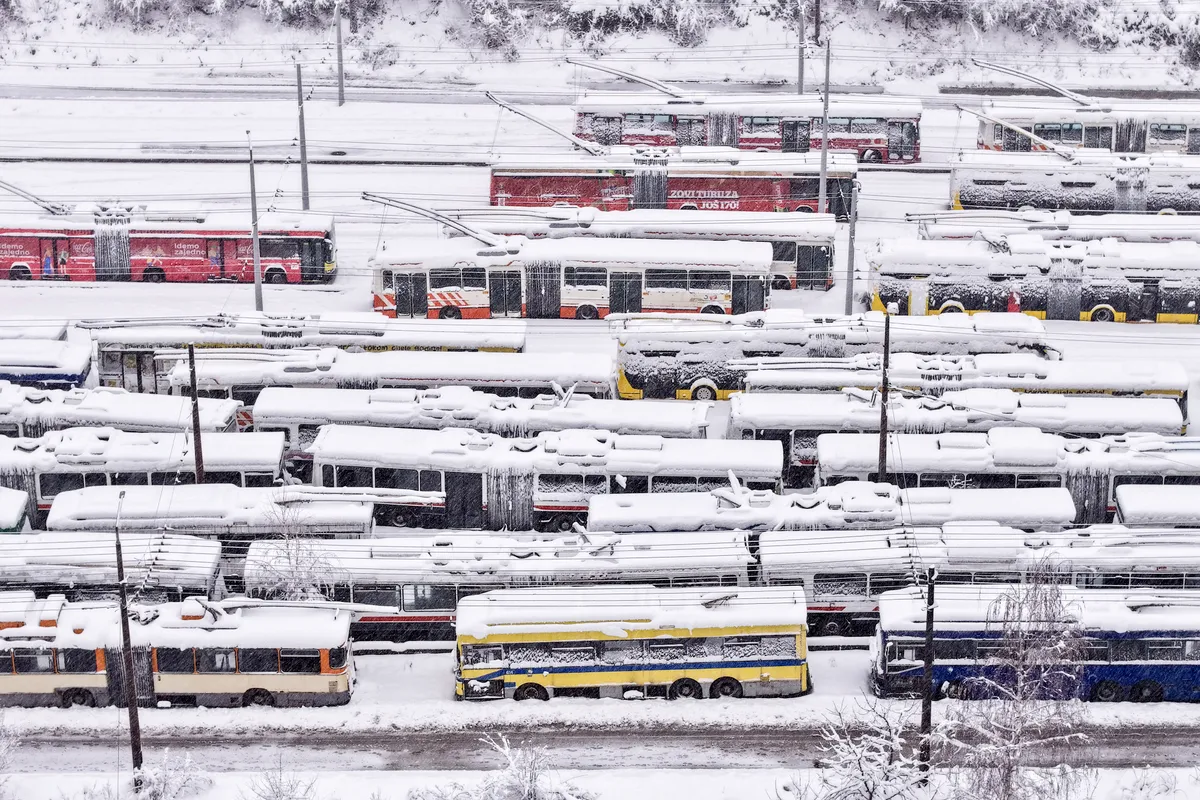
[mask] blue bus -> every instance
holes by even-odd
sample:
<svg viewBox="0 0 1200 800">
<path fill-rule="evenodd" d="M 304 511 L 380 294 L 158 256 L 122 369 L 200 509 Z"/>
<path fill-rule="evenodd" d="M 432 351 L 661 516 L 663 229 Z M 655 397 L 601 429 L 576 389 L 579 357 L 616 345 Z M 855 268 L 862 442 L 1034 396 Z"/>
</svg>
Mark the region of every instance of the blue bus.
<svg viewBox="0 0 1200 800">
<path fill-rule="evenodd" d="M 1099 702 L 1200 701 L 1200 592 L 1194 591 L 1148 590 L 1061 589 L 1066 622 L 1079 638 L 1069 696 Z M 988 682 L 1004 683 L 1006 670 L 995 658 L 1003 647 L 1001 626 L 991 617 L 996 601 L 1006 592 L 1019 591 L 1019 586 L 938 586 L 936 593 L 933 683 L 936 697 L 975 699 L 995 694 Z M 880 623 L 872 647 L 871 689 L 880 697 L 920 696 L 924 688 L 925 620 L 924 587 L 911 587 L 882 594 L 879 600 Z"/>
</svg>

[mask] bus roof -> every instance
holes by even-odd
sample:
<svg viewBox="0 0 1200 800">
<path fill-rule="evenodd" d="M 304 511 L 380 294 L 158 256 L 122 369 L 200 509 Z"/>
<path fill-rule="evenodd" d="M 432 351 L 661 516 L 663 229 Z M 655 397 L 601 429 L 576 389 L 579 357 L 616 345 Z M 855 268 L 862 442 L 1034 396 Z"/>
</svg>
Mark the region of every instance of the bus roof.
<svg viewBox="0 0 1200 800">
<path fill-rule="evenodd" d="M 1118 521 L 1129 525 L 1200 526 L 1200 495 L 1195 486 L 1157 485 L 1130 485 L 1116 486 L 1115 493 Z"/>
<path fill-rule="evenodd" d="M 1086 269 L 1125 271 L 1141 269 L 1146 271 L 1181 270 L 1191 274 L 1200 258 L 1200 243 L 1184 240 L 1164 242 L 1123 242 L 1114 237 L 1080 242 L 1053 241 L 1034 233 L 1003 234 L 992 240 L 937 239 L 931 240 L 896 239 L 880 240 L 867 249 L 867 261 L 873 269 L 884 274 L 893 271 L 909 274 L 917 269 L 933 274 L 955 277 L 986 277 L 989 269 L 1009 275 L 1015 270 L 1044 273 L 1058 263 L 1079 265 Z M 963 268 L 979 269 L 980 275 L 963 275 Z"/>
<path fill-rule="evenodd" d="M 1048 239 L 1066 239 L 1085 240 L 1112 238 L 1130 242 L 1189 240 L 1200 241 L 1200 229 L 1190 217 L 1171 214 L 1147 214 L 1121 213 L 1090 215 L 1077 214 L 1064 210 L 1028 209 L 1009 211 L 996 209 L 937 212 L 929 215 L 920 214 L 920 232 L 924 239 L 971 238 L 978 233 L 993 236 L 1015 233 L 1033 233 Z"/>
<path fill-rule="evenodd" d="M 1115 175 L 1118 168 L 1123 169 L 1134 167 L 1148 168 L 1152 173 L 1168 173 L 1193 174 L 1200 169 L 1200 156 L 1159 153 L 1145 155 L 1115 154 L 1107 150 L 1077 149 L 1070 160 L 1050 151 L 1014 152 L 979 150 L 961 150 L 950 163 L 952 171 L 964 170 L 1053 173 L 1099 170 Z"/>
<path fill-rule="evenodd" d="M 27 339 L 66 340 L 70 324 L 64 320 L 54 320 L 9 318 L 0 323 L 0 339 Z"/>
<path fill-rule="evenodd" d="M 679 176 L 724 175 L 782 175 L 801 174 L 815 176 L 819 175 L 821 159 L 819 152 L 799 153 L 761 152 L 719 147 L 695 147 L 665 148 L 613 146 L 607 155 L 597 156 L 569 153 L 530 155 L 500 159 L 493 163 L 492 174 L 503 174 L 529 172 L 534 174 L 567 171 L 587 173 L 640 170 L 644 168 L 643 161 L 666 165 L 670 174 Z M 827 153 L 827 174 L 837 178 L 852 177 L 857 174 L 857 161 L 854 155 L 842 153 Z"/>
<path fill-rule="evenodd" d="M 458 604 L 456 626 L 458 636 L 480 640 L 493 635 L 533 634 L 558 630 L 597 631 L 610 636 L 623 636 L 630 633 L 669 630 L 676 636 L 693 629 L 782 627 L 799 629 L 806 624 L 806 605 L 803 590 L 797 587 L 774 588 L 659 589 L 649 586 L 630 585 L 622 587 L 578 587 L 498 590 L 464 598 Z"/>
<path fill-rule="evenodd" d="M 775 479 L 782 473 L 782 445 L 775 441 L 672 439 L 652 435 L 642 436 L 616 434 L 602 430 L 571 430 L 542 433 L 530 438 L 514 439 L 463 429 L 424 430 L 387 428 L 333 424 L 322 427 L 310 449 L 315 460 L 376 465 L 386 467 L 425 467 L 436 469 L 479 472 L 510 467 L 546 473 L 574 473 L 628 475 L 727 475 L 730 470 L 739 475 Z"/>
<path fill-rule="evenodd" d="M 584 94 L 574 105 L 576 113 L 618 114 L 631 113 L 653 113 L 692 117 L 710 114 L 735 114 L 746 116 L 822 117 L 823 99 L 819 94 L 800 95 L 764 94 L 738 94 L 688 95 L 682 98 L 669 96 L 655 92 L 628 92 L 592 91 Z M 830 115 L 835 116 L 862 116 L 919 118 L 922 111 L 920 100 L 897 98 L 892 96 L 861 94 L 830 94 Z"/>
<path fill-rule="evenodd" d="M 187 211 L 153 210 L 140 206 L 120 210 L 127 217 L 129 230 L 136 233 L 157 233 L 176 236 L 207 236 L 216 233 L 230 233 L 249 237 L 251 233 L 251 218 L 248 211 L 214 210 Z M 12 231 L 54 232 L 68 230 L 91 234 L 96 225 L 98 217 L 111 218 L 114 213 L 97 208 L 95 210 L 80 208 L 67 215 L 31 214 L 18 217 L 6 217 L 0 231 Z M 333 230 L 334 220 L 332 215 L 315 212 L 291 211 L 268 211 L 259 215 L 259 231 L 262 236 L 297 235 L 326 236 Z"/>
<path fill-rule="evenodd" d="M 151 394 L 132 393 L 120 388 L 103 387 L 62 390 L 37 390 L 0 380 L 0 425 L 7 423 L 31 424 L 49 427 L 71 427 L 84 426 L 115 427 L 127 431 L 161 431 L 190 430 L 192 426 L 192 402 L 190 398 Z M 233 400 L 199 398 L 199 427 L 206 431 L 224 431 L 234 424 L 239 403 Z"/>
<path fill-rule="evenodd" d="M 1018 392 L 1008 389 L 973 388 L 946 392 L 938 397 L 889 396 L 888 408 L 889 431 L 927 433 L 980 430 L 1009 425 L 1034 427 L 1054 433 L 1117 434 L 1130 431 L 1151 432 L 1175 437 L 1184 434 L 1183 410 L 1173 399 L 1158 397 L 1086 397 Z M 852 388 L 807 396 L 798 404 L 795 393 L 783 392 L 736 393 L 730 397 L 730 427 L 741 430 L 807 430 L 860 432 L 877 431 L 880 420 L 880 395 L 875 391 Z"/>
<path fill-rule="evenodd" d="M 0 584 L 67 585 L 74 587 L 98 584 L 117 585 L 114 536 L 111 531 L 90 531 L 82 531 L 8 535 L 0 537 Z M 135 591 L 140 587 L 150 590 L 179 587 L 195 591 L 209 592 L 217 576 L 222 546 L 217 541 L 170 533 L 122 532 L 121 541 L 126 577 Z"/>
<path fill-rule="evenodd" d="M 471 428 L 485 432 L 517 435 L 589 427 L 625 434 L 653 434 L 692 438 L 702 437 L 708 426 L 710 403 L 681 401 L 647 401 L 636 403 L 577 395 L 566 396 L 540 395 L 535 398 L 502 397 L 461 386 L 445 386 L 434 389 L 346 389 L 267 387 L 259 395 L 254 404 L 255 426 L 260 430 L 291 424 L 359 423 L 401 428 Z"/>
<path fill-rule="evenodd" d="M 107 471 L 159 471 L 192 470 L 195 458 L 191 433 L 129 433 L 110 428 L 72 428 L 48 432 L 37 438 L 0 437 L 0 472 L 96 469 Z M 241 433 L 207 432 L 202 434 L 205 467 L 211 471 L 248 469 L 272 472 L 278 469 L 283 455 L 284 434 L 280 433 Z"/>
<path fill-rule="evenodd" d="M 45 339 L 0 339 L 0 372 L 11 375 L 36 377 L 54 371 L 76 375 L 83 375 L 89 370 L 92 356 L 91 347 L 85 344 L 76 344 L 65 341 Z"/>
</svg>

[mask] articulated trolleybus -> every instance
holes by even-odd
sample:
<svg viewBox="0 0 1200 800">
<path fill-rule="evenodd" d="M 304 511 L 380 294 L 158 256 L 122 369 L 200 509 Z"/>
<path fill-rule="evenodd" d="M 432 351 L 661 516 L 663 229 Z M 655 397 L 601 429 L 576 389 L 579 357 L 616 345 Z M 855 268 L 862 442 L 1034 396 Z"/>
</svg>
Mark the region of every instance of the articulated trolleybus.
<svg viewBox="0 0 1200 800">
<path fill-rule="evenodd" d="M 661 589 L 636 585 L 624 587 L 565 588 L 500 590 L 462 599 L 456 619 L 456 699 L 547 700 L 554 697 L 668 698 L 798 696 L 811 692 L 807 661 L 806 606 L 802 588 Z"/>
</svg>

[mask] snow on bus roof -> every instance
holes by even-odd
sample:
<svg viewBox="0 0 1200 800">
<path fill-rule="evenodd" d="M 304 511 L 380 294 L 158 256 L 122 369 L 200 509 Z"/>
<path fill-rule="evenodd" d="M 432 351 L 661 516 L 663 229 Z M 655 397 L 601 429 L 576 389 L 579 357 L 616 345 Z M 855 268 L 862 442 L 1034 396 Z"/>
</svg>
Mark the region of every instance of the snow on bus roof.
<svg viewBox="0 0 1200 800">
<path fill-rule="evenodd" d="M 671 631 L 671 636 L 695 629 L 728 628 L 751 629 L 774 627 L 799 628 L 806 624 L 806 604 L 802 588 L 752 588 L 660 589 L 649 586 L 634 585 L 619 587 L 575 587 L 499 590 L 462 598 L 457 606 L 456 629 L 458 636 L 479 639 L 494 635 L 500 636 L 564 630 L 595 631 L 607 636 L 622 637 L 632 634 Z"/>
<path fill-rule="evenodd" d="M 1112 153 L 1106 150 L 1089 150 L 1081 149 L 1075 151 L 1070 160 L 1050 151 L 1017 152 L 978 150 L 960 150 L 950 164 L 952 170 L 981 170 L 1030 171 L 1042 173 L 1094 170 L 1114 170 L 1138 167 L 1148 168 L 1153 172 L 1182 172 L 1193 173 L 1200 169 L 1200 156 L 1195 156 L 1161 153 L 1134 156 Z"/>
<path fill-rule="evenodd" d="M 1176 401 L 1162 397 L 1127 397 L 1032 394 L 1005 389 L 975 388 L 945 392 L 937 397 L 890 396 L 888 406 L 889 429 L 898 432 L 937 433 L 951 431 L 982 430 L 1009 425 L 1026 426 L 1059 433 L 1116 434 L 1135 430 L 1176 436 L 1184 434 L 1183 412 Z M 806 430 L 860 432 L 877 431 L 880 419 L 880 398 L 877 392 L 849 387 L 838 393 L 821 393 L 805 396 L 803 403 L 798 403 L 794 392 L 742 392 L 730 396 L 730 427 L 737 430 Z"/>
<path fill-rule="evenodd" d="M 0 380 L 0 422 L 70 426 L 109 426 L 128 431 L 171 430 L 191 429 L 192 399 L 184 397 L 130 392 L 124 389 L 111 387 L 75 388 L 68 390 L 39 390 Z M 226 430 L 235 420 L 239 403 L 233 400 L 199 398 L 200 428 L 209 431 Z"/>
<path fill-rule="evenodd" d="M 121 471 L 192 470 L 195 457 L 190 433 L 143 432 L 129 433 L 111 428 L 71 428 L 66 430 L 50 431 L 37 438 L 0 437 L 0 472 L 32 468 L 41 471 L 53 470 L 56 465 L 67 469 L 91 467 L 109 472 Z M 282 461 L 284 438 L 283 433 L 244 433 L 204 432 L 202 436 L 205 465 L 210 471 L 247 469 L 274 472 Z"/>
<path fill-rule="evenodd" d="M 820 153 L 761 152 L 721 147 L 687 147 L 669 148 L 612 146 L 607 155 L 596 156 L 579 153 L 556 153 L 535 157 L 527 155 L 498 159 L 492 163 L 493 173 L 530 171 L 536 173 L 569 170 L 587 173 L 642 169 L 644 160 L 667 165 L 671 174 L 737 173 L 807 173 L 818 174 L 821 166 Z M 827 156 L 827 172 L 835 178 L 857 175 L 858 161 L 854 155 L 830 152 Z"/>
<path fill-rule="evenodd" d="M 821 117 L 823 109 L 823 100 L 818 94 L 802 95 L 709 94 L 705 95 L 688 93 L 683 98 L 667 96 L 659 92 L 638 92 L 588 91 L 573 105 L 577 113 L 608 113 L 625 114 L 648 113 L 669 114 L 685 117 L 695 117 L 711 113 L 747 116 Z M 919 118 L 923 109 L 919 101 L 880 95 L 858 94 L 835 94 L 830 96 L 830 113 L 835 116 L 871 116 Z"/>
<path fill-rule="evenodd" d="M 626 582 L 653 575 L 667 577 L 743 574 L 752 561 L 743 532 L 697 534 L 682 542 L 678 536 L 653 534 L 568 536 L 535 542 L 507 538 L 502 534 L 450 531 L 410 537 L 345 540 L 314 540 L 305 546 L 326 566 L 327 579 L 340 583 L 493 583 L 510 580 L 610 580 Z M 296 555 L 278 541 L 252 541 L 246 557 L 245 578 L 248 589 L 269 588 Z"/>
<path fill-rule="evenodd" d="M 158 322 L 144 320 L 88 321 L 81 323 L 101 348 L 114 345 L 145 345 L 155 348 L 181 348 L 192 342 L 198 345 L 257 346 L 268 348 L 288 348 L 312 346 L 342 347 L 357 345 L 369 347 L 443 347 L 466 349 L 485 348 L 519 350 L 524 348 L 527 325 L 525 320 L 509 319 L 501 320 L 443 321 L 392 319 L 373 312 L 340 312 L 307 316 L 271 315 L 250 312 L 189 319 L 171 318 Z"/>
<path fill-rule="evenodd" d="M 394 467 L 417 466 L 435 469 L 481 471 L 498 468 L 511 467 L 550 473 L 698 475 L 724 476 L 731 470 L 736 474 L 777 479 L 782 473 L 782 445 L 776 441 L 673 439 L 652 435 L 624 435 L 602 430 L 573 430 L 544 432 L 528 439 L 507 438 L 465 429 L 428 430 L 384 428 L 335 424 L 323 426 L 309 449 L 315 460 Z"/>
<path fill-rule="evenodd" d="M 18 527 L 26 517 L 28 506 L 28 496 L 26 492 L 5 487 L 0 487 L 0 531 L 12 530 Z"/>
<path fill-rule="evenodd" d="M 255 399 L 254 416 L 259 429 L 298 424 L 358 423 L 405 428 L 472 428 L 492 433 L 526 435 L 531 433 L 592 427 L 627 434 L 651 434 L 695 438 L 704 436 L 712 403 L 681 401 L 644 401 L 637 403 L 573 394 L 569 399 L 547 394 L 532 398 L 503 397 L 462 386 L 445 386 L 435 389 L 347 389 L 268 387 Z"/>
<path fill-rule="evenodd" d="M 851 536 L 842 530 L 824 530 L 806 531 L 801 535 L 796 531 L 769 531 L 761 534 L 759 540 L 759 559 L 767 580 L 779 581 L 823 571 L 907 573 L 910 578 L 932 566 L 942 567 L 949 559 L 938 527 L 855 531 Z M 987 526 L 988 533 L 1019 532 L 999 526 Z"/>
<path fill-rule="evenodd" d="M 120 204 L 111 208 L 96 206 L 75 208 L 68 215 L 28 214 L 16 219 L 6 218 L 6 227 L 48 231 L 78 230 L 90 233 L 96 226 L 98 217 L 113 218 L 120 214 L 127 218 L 130 230 L 171 233 L 181 236 L 192 234 L 203 236 L 218 231 L 239 233 L 249 237 L 251 233 L 251 218 L 249 212 L 216 208 L 181 211 L 137 205 Z M 259 232 L 265 236 L 298 233 L 324 236 L 333 230 L 333 215 L 318 212 L 293 211 L 268 211 L 259 215 Z"/>
<path fill-rule="evenodd" d="M 1118 521 L 1131 525 L 1200 526 L 1200 493 L 1194 485 L 1138 485 L 1130 484 L 1116 487 L 1114 492 L 1116 501 Z"/>
<path fill-rule="evenodd" d="M 961 276 L 958 270 L 964 267 L 1000 269 L 1006 273 L 1017 266 L 1045 272 L 1055 263 L 1065 261 L 1088 268 L 1107 268 L 1127 271 L 1139 267 L 1157 269 L 1193 269 L 1200 258 L 1200 243 L 1192 241 L 1142 242 L 1124 242 L 1112 237 L 1082 242 L 1054 241 L 1032 233 L 1001 234 L 993 240 L 963 239 L 882 239 L 867 249 L 867 258 L 873 269 L 885 273 L 893 270 L 909 273 L 915 265 L 942 274 Z"/>
<path fill-rule="evenodd" d="M 115 535 L 112 531 L 73 531 L 0 536 L 0 583 L 67 584 L 74 587 L 91 584 L 116 584 Z M 209 591 L 217 574 L 221 553 L 220 542 L 192 536 L 164 533 L 121 532 L 121 542 L 126 576 L 133 586 L 141 585 L 150 589 L 180 587 Z"/>
<path fill-rule="evenodd" d="M 90 345 L 72 343 L 65 341 L 42 339 L 8 339 L 0 338 L 0 369 L 10 373 L 28 372 L 33 373 L 48 369 L 76 374 L 86 373 L 90 367 L 92 355 Z"/>
<path fill-rule="evenodd" d="M 1077 622 L 1084 631 L 1109 631 L 1123 633 L 1146 631 L 1196 631 L 1200 601 L 1193 596 L 1148 590 L 1077 589 L 1070 587 L 1061 587 L 1062 599 L 1067 619 Z M 1020 589 L 1010 585 L 947 585 L 937 587 L 934 615 L 937 629 L 959 631 L 986 630 L 990 621 L 996 618 L 996 601 Z M 880 628 L 884 631 L 924 634 L 926 605 L 922 590 L 916 586 L 883 593 L 879 599 Z"/>
<path fill-rule="evenodd" d="M 970 210 L 941 212 L 928 216 L 922 215 L 920 227 L 922 237 L 928 239 L 969 238 L 978 233 L 997 235 L 1026 232 L 1036 234 L 1046 239 L 1075 239 L 1084 240 L 1114 238 L 1127 242 L 1142 241 L 1200 240 L 1200 228 L 1189 217 L 1167 214 L 1144 214 L 1122 213 L 1091 215 L 1079 215 L 1064 210 L 1025 209 L 1018 211 L 991 210 L 983 211 Z"/>
<path fill-rule="evenodd" d="M 265 386 L 346 385 L 356 388 L 369 388 L 391 382 L 413 382 L 437 385 L 452 385 L 465 382 L 479 382 L 502 386 L 557 383 L 565 388 L 576 383 L 592 388 L 611 388 L 614 372 L 612 356 L 601 353 L 424 352 L 420 351 L 348 352 L 330 348 L 307 348 L 287 351 L 222 350 L 197 353 L 196 370 L 198 385 L 205 388 L 237 386 Z M 172 386 L 185 386 L 191 380 L 186 360 L 180 360 L 168 374 Z"/>
<path fill-rule="evenodd" d="M 31 339 L 38 340 L 66 340 L 69 324 L 66 320 L 54 320 L 9 318 L 0 323 L 0 340 L 16 339 L 21 340 Z"/>
<path fill-rule="evenodd" d="M 50 530 L 71 530 L 114 527 L 119 507 L 121 528 L 234 527 L 347 526 L 366 531 L 371 529 L 372 503 L 312 499 L 320 496 L 284 487 L 245 488 L 229 484 L 204 484 L 172 486 L 98 486 L 62 492 L 55 496 L 46 523 Z"/>
</svg>

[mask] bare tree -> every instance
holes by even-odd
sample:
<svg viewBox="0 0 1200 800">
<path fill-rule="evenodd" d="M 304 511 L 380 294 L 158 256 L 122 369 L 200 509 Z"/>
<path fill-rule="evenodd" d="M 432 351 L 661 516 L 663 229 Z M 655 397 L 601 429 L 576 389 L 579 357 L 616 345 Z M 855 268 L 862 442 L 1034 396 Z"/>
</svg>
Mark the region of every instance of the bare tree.
<svg viewBox="0 0 1200 800">
<path fill-rule="evenodd" d="M 262 560 L 254 565 L 254 582 L 265 596 L 273 599 L 290 600 L 313 600 L 327 596 L 335 583 L 344 579 L 342 573 L 317 544 L 319 540 L 306 536 L 300 513 L 292 506 L 280 505 L 278 511 L 273 512 L 270 527 L 274 537 L 264 544 Z"/>
<path fill-rule="evenodd" d="M 250 782 L 246 792 L 241 794 L 241 800 L 319 800 L 316 788 L 316 779 L 303 777 L 284 768 L 282 756 L 280 756 L 276 767 L 264 771 L 255 776 Z"/>
<path fill-rule="evenodd" d="M 502 769 L 486 776 L 478 786 L 466 787 L 455 782 L 442 787 L 429 787 L 411 790 L 408 794 L 408 800 L 595 800 L 595 796 L 591 793 L 573 786 L 570 782 L 556 780 L 551 770 L 546 750 L 541 747 L 525 747 L 513 748 L 505 736 L 486 736 L 481 740 L 503 757 L 506 763 Z"/>
</svg>

